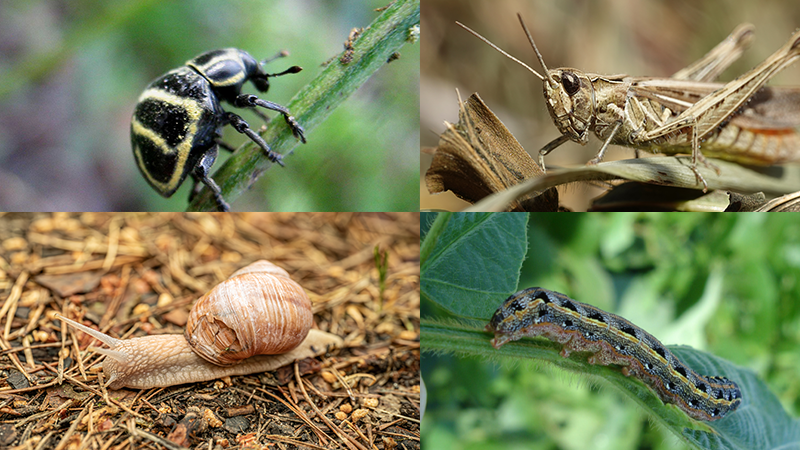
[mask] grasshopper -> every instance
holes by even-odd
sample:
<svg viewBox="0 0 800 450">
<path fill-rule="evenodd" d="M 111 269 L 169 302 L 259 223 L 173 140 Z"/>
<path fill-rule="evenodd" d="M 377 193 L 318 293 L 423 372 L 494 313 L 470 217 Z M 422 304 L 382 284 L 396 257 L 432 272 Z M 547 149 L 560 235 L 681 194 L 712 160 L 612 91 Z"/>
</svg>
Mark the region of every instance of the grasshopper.
<svg viewBox="0 0 800 450">
<path fill-rule="evenodd" d="M 623 75 L 604 76 L 569 68 L 548 69 L 522 17 L 518 14 L 519 21 L 546 75 L 542 75 L 461 23 L 456 23 L 507 57 L 520 64 L 542 80 L 546 104 L 552 119 L 562 135 L 544 146 L 539 153 L 539 163 L 544 170 L 544 156 L 568 140 L 585 145 L 591 131 L 603 142 L 599 152 L 586 164 L 597 164 L 602 160 L 608 146 L 612 144 L 668 154 L 691 153 L 691 169 L 696 177 L 697 185 L 707 191 L 707 183 L 697 168 L 698 161 L 720 173 L 702 154 L 743 164 L 770 165 L 800 160 L 800 137 L 796 129 L 800 124 L 800 88 L 763 87 L 769 79 L 800 57 L 800 31 L 796 31 L 786 44 L 750 71 L 727 84 L 713 83 L 717 76 L 739 57 L 752 40 L 754 27 L 748 24 L 740 25 L 723 41 L 698 61 L 668 78 L 634 77 Z"/>
</svg>

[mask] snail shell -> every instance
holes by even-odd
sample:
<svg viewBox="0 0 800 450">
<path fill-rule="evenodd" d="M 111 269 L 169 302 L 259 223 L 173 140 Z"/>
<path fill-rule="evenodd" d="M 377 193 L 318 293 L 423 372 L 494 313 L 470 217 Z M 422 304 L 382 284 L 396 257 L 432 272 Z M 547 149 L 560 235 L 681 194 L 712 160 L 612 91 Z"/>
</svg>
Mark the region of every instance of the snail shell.
<svg viewBox="0 0 800 450">
<path fill-rule="evenodd" d="M 286 271 L 263 259 L 241 269 L 219 284 L 198 300 L 190 313 L 185 330 L 185 338 L 198 355 L 210 362 L 223 366 L 235 364 L 241 360 L 256 355 L 268 355 L 284 353 L 296 347 L 304 340 L 312 325 L 313 319 L 310 301 L 302 287 L 291 279 Z"/>
</svg>

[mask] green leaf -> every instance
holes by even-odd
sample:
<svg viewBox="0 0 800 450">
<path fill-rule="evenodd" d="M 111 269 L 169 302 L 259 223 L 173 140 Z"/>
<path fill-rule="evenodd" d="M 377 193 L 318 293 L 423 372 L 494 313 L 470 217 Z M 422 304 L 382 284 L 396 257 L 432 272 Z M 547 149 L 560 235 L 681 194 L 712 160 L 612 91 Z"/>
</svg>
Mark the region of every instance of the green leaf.
<svg viewBox="0 0 800 450">
<path fill-rule="evenodd" d="M 422 243 L 422 278 L 421 295 L 457 316 L 466 317 L 488 317 L 501 301 L 516 290 L 521 265 L 527 249 L 527 213 L 487 214 L 483 213 L 451 215 L 443 213 L 438 215 Z"/>
<path fill-rule="evenodd" d="M 472 320 L 452 321 L 433 321 L 422 319 L 422 349 L 428 352 L 478 356 L 494 360 L 510 358 L 545 361 L 563 369 L 585 375 L 594 380 L 598 379 L 617 388 L 640 405 L 657 422 L 668 428 L 688 444 L 701 449 L 727 449 L 736 450 L 800 448 L 800 423 L 785 412 L 776 397 L 754 373 L 713 355 L 684 346 L 666 346 L 685 364 L 700 374 L 724 376 L 738 383 L 742 393 L 742 403 L 738 409 L 720 420 L 709 422 L 694 421 L 674 405 L 664 404 L 651 389 L 639 380 L 624 376 L 618 368 L 588 364 L 589 352 L 573 353 L 567 359 L 560 356 L 561 345 L 545 338 L 526 338 L 506 344 L 499 349 L 495 349 L 490 345 L 491 334 L 484 331 L 485 321 Z"/>
</svg>

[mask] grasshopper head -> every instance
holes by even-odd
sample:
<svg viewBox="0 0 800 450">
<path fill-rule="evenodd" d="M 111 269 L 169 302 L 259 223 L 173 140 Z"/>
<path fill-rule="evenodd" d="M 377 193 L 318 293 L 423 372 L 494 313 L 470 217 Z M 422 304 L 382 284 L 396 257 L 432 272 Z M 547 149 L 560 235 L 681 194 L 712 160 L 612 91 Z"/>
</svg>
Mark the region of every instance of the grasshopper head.
<svg viewBox="0 0 800 450">
<path fill-rule="evenodd" d="M 476 32 L 460 23 L 455 22 L 460 26 L 502 54 L 525 68 L 542 80 L 547 106 L 551 116 L 561 133 L 570 139 L 583 145 L 587 143 L 595 107 L 595 95 L 591 81 L 587 75 L 577 69 L 567 68 L 548 70 L 543 58 L 520 14 L 518 14 L 519 21 L 544 71 L 547 76 L 543 76 L 523 62 L 509 54 Z"/>
<path fill-rule="evenodd" d="M 583 145 L 587 143 L 592 119 L 594 115 L 594 91 L 590 80 L 587 75 L 577 69 L 567 68 L 561 68 L 547 71 L 548 76 L 543 79 L 543 91 L 549 113 L 560 132 L 574 141 Z"/>
</svg>

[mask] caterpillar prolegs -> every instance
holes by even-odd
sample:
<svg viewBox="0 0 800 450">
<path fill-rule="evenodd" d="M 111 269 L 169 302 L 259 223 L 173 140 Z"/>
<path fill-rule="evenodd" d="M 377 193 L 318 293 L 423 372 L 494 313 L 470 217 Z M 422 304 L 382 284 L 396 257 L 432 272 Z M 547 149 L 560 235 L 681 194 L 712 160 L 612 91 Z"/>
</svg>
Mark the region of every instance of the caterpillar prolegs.
<svg viewBox="0 0 800 450">
<path fill-rule="evenodd" d="M 563 345 L 561 356 L 568 357 L 571 352 L 589 352 L 593 354 L 588 360 L 592 364 L 622 366 L 623 374 L 641 379 L 654 390 L 662 401 L 676 405 L 694 419 L 708 421 L 716 420 L 735 410 L 741 402 L 741 393 L 736 383 L 724 377 L 706 376 L 700 375 L 685 365 L 658 340 L 626 319 L 572 299 L 562 294 L 533 286 L 510 296 L 494 314 L 486 330 L 494 333 L 493 346 L 498 349 L 507 342 L 526 337 L 544 336 Z"/>
</svg>

